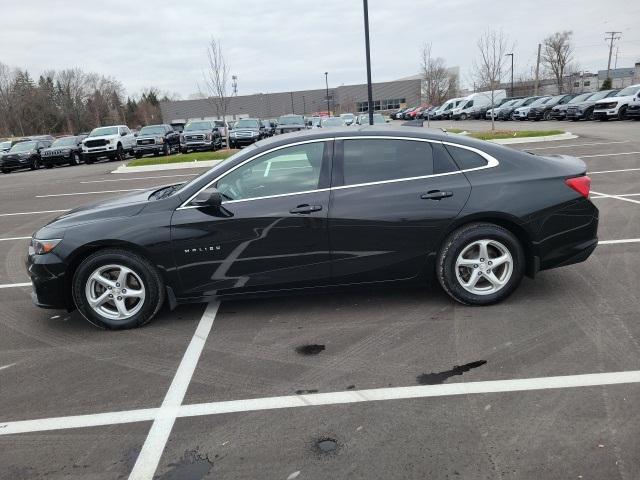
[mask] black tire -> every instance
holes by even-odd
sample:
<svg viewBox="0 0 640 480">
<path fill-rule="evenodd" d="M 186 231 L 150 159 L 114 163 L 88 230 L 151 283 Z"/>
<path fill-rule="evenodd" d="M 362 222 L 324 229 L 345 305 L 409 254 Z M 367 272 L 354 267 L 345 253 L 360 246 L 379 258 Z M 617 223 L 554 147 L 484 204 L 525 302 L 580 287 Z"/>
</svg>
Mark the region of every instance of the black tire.
<svg viewBox="0 0 640 480">
<path fill-rule="evenodd" d="M 551 111 L 545 111 L 543 115 L 543 119 L 546 121 L 552 120 L 551 119 Z"/>
<path fill-rule="evenodd" d="M 437 258 L 436 273 L 439 281 L 444 290 L 454 299 L 460 303 L 467 305 L 490 305 L 501 301 L 509 296 L 517 287 L 521 281 L 525 270 L 525 257 L 523 248 L 518 239 L 508 230 L 495 224 L 485 223 L 473 223 L 461 227 L 450 234 L 443 243 Z M 456 260 L 462 251 L 469 245 L 481 239 L 495 240 L 505 247 L 511 255 L 513 263 L 513 269 L 510 277 L 504 285 L 497 291 L 491 294 L 481 295 L 470 292 L 463 287 L 457 277 L 455 269 Z"/>
<path fill-rule="evenodd" d="M 81 158 L 79 153 L 77 152 L 73 152 L 71 155 L 70 162 L 68 163 L 72 166 L 76 166 L 80 164 L 81 162 Z"/>
<path fill-rule="evenodd" d="M 167 143 L 166 142 L 163 146 L 162 153 L 163 156 L 169 156 L 171 152 L 169 147 Z"/>
<path fill-rule="evenodd" d="M 182 154 L 186 154 L 188 153 L 188 149 L 186 148 L 182 148 L 181 151 Z"/>
<path fill-rule="evenodd" d="M 138 159 L 142 158 L 143 154 L 142 156 L 142 153 L 135 153 L 135 158 Z"/>
<path fill-rule="evenodd" d="M 30 168 L 32 170 L 37 170 L 40 168 L 40 164 L 38 159 L 36 158 L 34 158 L 31 163 Z"/>
<path fill-rule="evenodd" d="M 468 114 L 464 113 L 462 115 L 461 113 L 460 120 L 467 120 L 467 115 Z"/>
<path fill-rule="evenodd" d="M 117 145 L 116 153 L 115 157 L 111 157 L 110 160 L 115 161 L 124 161 L 126 157 L 126 154 L 121 143 Z"/>
<path fill-rule="evenodd" d="M 2 173 L 4 174 L 8 174 L 12 171 L 9 169 L 1 169 Z"/>
<path fill-rule="evenodd" d="M 113 248 L 96 251 L 86 258 L 77 269 L 72 279 L 72 291 L 74 303 L 83 317 L 93 324 L 99 327 L 112 330 L 134 328 L 142 326 L 149 322 L 159 311 L 165 299 L 164 283 L 160 274 L 153 264 L 143 257 L 131 251 Z M 142 281 L 145 291 L 145 296 L 142 307 L 131 317 L 121 320 L 114 320 L 100 314 L 89 305 L 85 289 L 90 276 L 98 268 L 111 264 L 122 265 L 134 271 Z"/>
<path fill-rule="evenodd" d="M 158 150 L 154 150 L 153 152 L 153 156 L 156 157 L 158 157 L 160 153 Z"/>
<path fill-rule="evenodd" d="M 618 115 L 618 120 L 625 120 L 627 119 L 626 114 L 626 106 L 622 106 L 619 108 Z"/>
</svg>

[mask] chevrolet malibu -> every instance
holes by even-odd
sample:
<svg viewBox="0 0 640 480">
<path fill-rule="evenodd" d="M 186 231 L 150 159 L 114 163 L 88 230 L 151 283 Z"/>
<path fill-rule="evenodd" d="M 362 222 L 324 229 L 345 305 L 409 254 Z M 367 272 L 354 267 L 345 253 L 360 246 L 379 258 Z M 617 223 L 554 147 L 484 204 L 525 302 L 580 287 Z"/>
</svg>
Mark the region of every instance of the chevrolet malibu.
<svg viewBox="0 0 640 480">
<path fill-rule="evenodd" d="M 597 246 L 598 211 L 589 199 L 590 180 L 582 160 L 565 156 L 540 156 L 453 134 L 412 127 L 393 127 L 385 125 L 312 130 L 266 139 L 249 146 L 189 183 L 154 188 L 78 208 L 57 218 L 33 235 L 26 265 L 33 284 L 33 302 L 42 307 L 76 309 L 90 322 L 108 329 L 139 327 L 151 320 L 165 302 L 172 309 L 178 304 L 247 295 L 301 291 L 371 284 L 430 281 L 434 277 L 453 299 L 467 305 L 489 305 L 503 300 L 516 289 L 524 275 L 534 277 L 539 271 L 584 261 Z"/>
</svg>

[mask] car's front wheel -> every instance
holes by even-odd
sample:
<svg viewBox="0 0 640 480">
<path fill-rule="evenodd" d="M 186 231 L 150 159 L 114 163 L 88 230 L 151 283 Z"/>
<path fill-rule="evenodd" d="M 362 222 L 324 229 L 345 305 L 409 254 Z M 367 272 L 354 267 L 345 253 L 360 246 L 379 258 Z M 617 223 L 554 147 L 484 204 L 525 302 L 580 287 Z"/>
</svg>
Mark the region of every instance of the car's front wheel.
<svg viewBox="0 0 640 480">
<path fill-rule="evenodd" d="M 79 153 L 75 152 L 73 153 L 72 154 L 70 160 L 70 165 L 75 166 L 79 165 L 81 162 L 81 158 Z"/>
<path fill-rule="evenodd" d="M 515 290 L 523 277 L 525 266 L 525 258 L 523 249 L 519 241 L 511 232 L 497 225 L 486 223 L 474 223 L 462 227 L 449 235 L 443 245 L 437 259 L 437 277 L 444 290 L 458 302 L 468 305 L 489 305 L 503 300 Z"/>
<path fill-rule="evenodd" d="M 73 276 L 73 299 L 79 311 L 90 323 L 106 329 L 123 329 L 139 327 L 149 322 L 159 310 L 164 300 L 164 288 L 162 279 L 158 271 L 148 260 L 132 252 L 120 249 L 105 249 L 92 254 L 81 263 Z"/>
</svg>

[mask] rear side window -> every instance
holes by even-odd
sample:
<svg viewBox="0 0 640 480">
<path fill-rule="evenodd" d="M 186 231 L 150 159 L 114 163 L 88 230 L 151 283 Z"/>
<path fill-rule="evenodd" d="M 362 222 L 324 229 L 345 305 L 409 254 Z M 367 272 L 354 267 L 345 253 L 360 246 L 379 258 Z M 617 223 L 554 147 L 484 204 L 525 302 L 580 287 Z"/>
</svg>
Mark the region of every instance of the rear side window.
<svg viewBox="0 0 640 480">
<path fill-rule="evenodd" d="M 454 162 L 450 155 L 442 144 L 434 143 L 432 144 L 433 154 L 433 174 L 439 174 L 446 173 L 454 171 L 458 171 L 458 167 Z"/>
<path fill-rule="evenodd" d="M 447 145 L 446 148 L 453 158 L 460 169 L 465 170 L 487 166 L 488 163 L 486 159 L 477 153 L 470 150 L 449 145 Z"/>
<path fill-rule="evenodd" d="M 343 162 L 344 184 L 350 185 L 425 176 L 433 174 L 433 152 L 431 143 L 421 141 L 382 139 L 368 139 L 364 140 L 345 140 L 343 144 Z"/>
</svg>

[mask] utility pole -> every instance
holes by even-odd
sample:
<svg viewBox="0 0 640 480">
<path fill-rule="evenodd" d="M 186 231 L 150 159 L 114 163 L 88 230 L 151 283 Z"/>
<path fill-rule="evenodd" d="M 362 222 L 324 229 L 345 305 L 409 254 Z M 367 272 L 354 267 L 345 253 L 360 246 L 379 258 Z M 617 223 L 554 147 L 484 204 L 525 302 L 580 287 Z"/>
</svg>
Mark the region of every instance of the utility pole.
<svg viewBox="0 0 640 480">
<path fill-rule="evenodd" d="M 237 96 L 238 83 L 237 84 L 238 77 L 235 75 L 233 75 L 232 78 L 232 85 L 233 95 L 236 96 Z"/>
<path fill-rule="evenodd" d="M 306 100 L 304 95 L 302 96 L 303 104 L 303 115 L 306 115 Z"/>
<path fill-rule="evenodd" d="M 510 96 L 513 97 L 514 95 L 514 55 L 513 53 L 509 53 L 504 56 L 510 56 L 511 58 L 511 79 Z"/>
<path fill-rule="evenodd" d="M 608 60 L 607 75 L 607 79 L 611 78 L 610 77 L 610 70 L 612 53 L 613 49 L 613 45 L 615 40 L 618 40 L 622 37 L 618 35 L 622 33 L 623 32 L 612 31 L 608 32 L 604 32 L 610 37 L 606 37 L 605 40 L 608 40 L 610 43 Z"/>
<path fill-rule="evenodd" d="M 291 103 L 292 113 L 295 114 L 294 104 L 293 93 L 294 92 L 290 92 L 291 99 Z"/>
<path fill-rule="evenodd" d="M 370 52 L 369 31 L 368 8 L 368 0 L 363 0 L 364 17 L 365 39 L 366 60 L 367 74 L 368 105 L 369 126 L 374 124 L 373 119 L 373 97 L 372 90 L 371 69 Z"/>
<path fill-rule="evenodd" d="M 538 46 L 537 60 L 535 73 L 534 94 L 536 96 L 538 95 L 539 81 L 539 69 L 541 57 L 541 43 L 539 43 Z"/>
<path fill-rule="evenodd" d="M 325 72 L 326 93 L 327 112 L 327 116 L 331 116 L 329 95 L 328 82 L 328 72 Z"/>
</svg>

